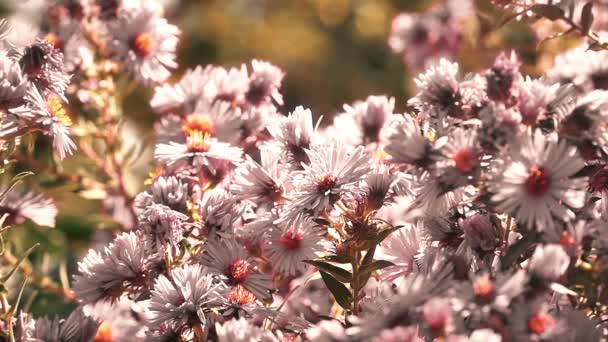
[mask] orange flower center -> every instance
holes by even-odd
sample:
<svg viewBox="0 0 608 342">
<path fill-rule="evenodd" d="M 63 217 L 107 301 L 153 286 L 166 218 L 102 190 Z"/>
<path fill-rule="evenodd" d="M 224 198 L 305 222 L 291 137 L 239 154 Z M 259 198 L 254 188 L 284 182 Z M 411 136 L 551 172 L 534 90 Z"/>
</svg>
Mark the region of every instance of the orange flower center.
<svg viewBox="0 0 608 342">
<path fill-rule="evenodd" d="M 240 285 L 237 285 L 233 291 L 229 294 L 229 297 L 230 301 L 236 303 L 240 305 L 250 304 L 254 302 L 255 300 L 255 296 L 250 292 Z"/>
<path fill-rule="evenodd" d="M 209 116 L 201 114 L 192 114 L 188 115 L 182 124 L 181 129 L 183 133 L 187 136 L 194 132 L 198 132 L 207 133 L 213 136 L 215 131 L 214 123 Z"/>
<path fill-rule="evenodd" d="M 66 111 L 59 97 L 55 96 L 50 96 L 47 100 L 47 104 L 50 114 L 65 126 L 71 126 L 72 122 Z"/>
<path fill-rule="evenodd" d="M 303 235 L 300 233 L 295 233 L 290 231 L 285 233 L 284 233 L 280 236 L 279 241 L 280 244 L 287 250 L 296 250 L 300 248 L 302 243 Z"/>
<path fill-rule="evenodd" d="M 230 277 L 232 281 L 236 284 L 240 284 L 244 283 L 247 279 L 249 275 L 250 271 L 250 265 L 246 260 L 238 259 L 233 262 L 229 268 Z"/>
<path fill-rule="evenodd" d="M 550 314 L 546 313 L 537 313 L 528 320 L 528 327 L 531 332 L 537 334 L 541 334 L 547 331 L 556 325 L 556 321 Z"/>
<path fill-rule="evenodd" d="M 46 40 L 57 50 L 63 50 L 64 45 L 62 40 L 60 37 L 53 33 L 49 33 L 45 36 L 45 40 Z"/>
<path fill-rule="evenodd" d="M 102 323 L 99 327 L 96 335 L 93 341 L 94 342 L 113 342 L 114 340 L 112 336 L 111 326 L 106 323 Z"/>
<path fill-rule="evenodd" d="M 458 151 L 451 156 L 455 164 L 455 166 L 460 172 L 464 173 L 468 173 L 474 170 L 478 163 L 477 157 L 475 153 L 469 149 L 465 148 Z"/>
<path fill-rule="evenodd" d="M 199 131 L 195 131 L 187 135 L 187 144 L 189 151 L 194 152 L 207 152 L 210 147 L 211 139 L 210 134 Z"/>
<path fill-rule="evenodd" d="M 551 181 L 548 172 L 543 168 L 538 166 L 534 166 L 530 168 L 528 178 L 526 179 L 525 186 L 528 194 L 534 197 L 541 197 L 547 193 L 550 187 Z"/>
<path fill-rule="evenodd" d="M 488 274 L 484 274 L 476 279 L 473 285 L 476 296 L 482 299 L 487 300 L 491 299 L 493 295 L 494 290 L 493 289 L 493 283 Z"/>
<path fill-rule="evenodd" d="M 154 43 L 151 37 L 148 33 L 139 33 L 133 38 L 131 43 L 131 47 L 139 57 L 147 57 L 153 53 L 154 47 Z"/>
</svg>

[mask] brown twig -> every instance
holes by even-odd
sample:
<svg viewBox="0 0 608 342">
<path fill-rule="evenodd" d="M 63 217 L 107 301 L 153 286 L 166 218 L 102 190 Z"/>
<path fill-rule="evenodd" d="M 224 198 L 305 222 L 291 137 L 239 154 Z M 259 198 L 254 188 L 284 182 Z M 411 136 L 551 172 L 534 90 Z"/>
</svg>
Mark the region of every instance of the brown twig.
<svg viewBox="0 0 608 342">
<path fill-rule="evenodd" d="M 31 280 L 36 287 L 45 292 L 54 294 L 61 297 L 66 301 L 70 302 L 74 302 L 75 300 L 72 290 L 64 288 L 55 282 L 50 277 L 39 274 L 29 265 L 25 263 L 21 263 L 18 267 L 18 271 Z M 2 255 L 3 260 L 13 266 L 18 264 L 19 260 L 8 250 Z"/>
</svg>

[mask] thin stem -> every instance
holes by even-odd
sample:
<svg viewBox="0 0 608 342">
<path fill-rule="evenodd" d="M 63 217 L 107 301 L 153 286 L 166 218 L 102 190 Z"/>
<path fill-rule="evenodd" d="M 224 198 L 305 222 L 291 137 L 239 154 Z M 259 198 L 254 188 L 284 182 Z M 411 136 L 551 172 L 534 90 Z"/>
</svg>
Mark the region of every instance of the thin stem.
<svg viewBox="0 0 608 342">
<path fill-rule="evenodd" d="M 42 291 L 60 296 L 69 302 L 73 302 L 75 299 L 73 294 L 70 289 L 65 289 L 60 285 L 54 282 L 50 277 L 39 274 L 29 265 L 25 263 L 21 263 L 17 268 L 18 271 L 28 278 L 32 280 L 32 283 Z M 3 260 L 13 266 L 18 264 L 19 260 L 7 249 L 2 256 Z"/>
<path fill-rule="evenodd" d="M 353 279 L 351 284 L 353 291 L 353 303 L 352 310 L 354 315 L 357 315 L 359 311 L 359 298 L 360 286 L 359 281 L 360 259 L 360 252 L 356 252 L 356 253 L 351 263 L 353 271 Z"/>
</svg>

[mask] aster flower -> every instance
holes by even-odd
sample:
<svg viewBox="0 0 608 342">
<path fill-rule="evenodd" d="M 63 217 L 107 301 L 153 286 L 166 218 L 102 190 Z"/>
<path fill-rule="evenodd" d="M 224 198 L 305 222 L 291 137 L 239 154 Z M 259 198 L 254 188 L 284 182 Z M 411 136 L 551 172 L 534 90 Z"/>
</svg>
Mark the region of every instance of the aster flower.
<svg viewBox="0 0 608 342">
<path fill-rule="evenodd" d="M 462 129 L 456 129 L 448 136 L 448 141 L 443 147 L 441 151 L 445 159 L 441 163 L 443 167 L 447 167 L 455 169 L 463 175 L 471 175 L 478 171 L 481 164 L 482 153 L 479 147 L 476 133 L 472 130 Z"/>
<path fill-rule="evenodd" d="M 347 341 L 347 337 L 345 333 L 345 327 L 337 320 L 322 320 L 313 327 L 306 331 L 306 337 L 312 342 L 336 342 Z"/>
<path fill-rule="evenodd" d="M 47 198 L 42 195 L 31 192 L 26 192 L 18 191 L 13 188 L 9 190 L 5 197 L 0 199 L 0 216 L 8 214 L 5 222 L 7 225 L 22 224 L 28 219 L 40 226 L 55 227 L 56 218 L 58 211 L 52 199 Z M 4 193 L 7 189 L 2 189 L 0 193 Z"/>
<path fill-rule="evenodd" d="M 297 274 L 306 270 L 307 266 L 302 260 L 311 260 L 317 258 L 317 253 L 323 251 L 322 238 L 319 228 L 309 217 L 299 215 L 289 224 L 282 224 L 273 228 L 269 233 L 269 238 L 267 243 L 263 247 L 275 271 L 288 276 Z"/>
<path fill-rule="evenodd" d="M 352 145 L 364 145 L 375 142 L 379 142 L 381 135 L 381 131 L 385 124 L 392 118 L 395 103 L 395 99 L 384 96 L 370 96 L 364 101 L 358 101 L 350 105 L 344 105 L 344 113 L 334 117 L 333 125 L 328 128 L 327 136 L 337 136 L 339 140 Z M 348 134 L 343 133 L 347 131 L 346 127 L 351 127 L 354 129 L 348 129 Z"/>
<path fill-rule="evenodd" d="M 411 69 L 419 70 L 431 61 L 435 60 L 440 57 L 450 57 L 456 54 L 460 44 L 462 27 L 458 21 L 459 14 L 454 10 L 454 6 L 449 6 L 449 1 L 447 6 L 437 7 L 423 13 L 403 13 L 397 16 L 392 23 L 388 44 L 394 52 L 401 55 L 404 63 Z M 458 8 L 461 12 L 466 7 L 470 7 L 470 3 L 466 1 L 459 1 Z"/>
<path fill-rule="evenodd" d="M 241 285 L 260 299 L 266 299 L 270 298 L 269 291 L 272 287 L 271 277 L 254 269 L 254 260 L 248 256 L 248 251 L 235 240 L 229 237 L 219 239 L 209 239 L 205 245 L 205 252 L 201 257 L 201 263 L 207 267 L 211 273 L 216 273 L 224 276 L 228 285 L 233 286 Z"/>
<path fill-rule="evenodd" d="M 555 244 L 549 244 L 544 246 L 541 245 L 537 246 L 532 256 L 528 265 L 529 271 L 534 275 L 542 279 L 549 281 L 555 281 L 566 272 L 570 263 L 570 258 L 562 246 Z"/>
<path fill-rule="evenodd" d="M 146 84 L 158 83 L 167 79 L 171 75 L 169 70 L 177 67 L 175 54 L 180 33 L 178 28 L 168 23 L 166 19 L 159 16 L 148 5 L 133 9 L 120 11 L 117 19 L 108 23 L 108 30 L 111 36 L 110 48 L 114 51 L 116 59 L 122 63 L 124 69 L 134 73 L 136 79 Z"/>
<path fill-rule="evenodd" d="M 475 250 L 480 250 L 488 252 L 494 250 L 499 242 L 502 235 L 502 226 L 496 217 L 481 213 L 477 213 L 465 219 L 461 224 L 464 234 L 465 239 L 470 247 Z"/>
<path fill-rule="evenodd" d="M 377 258 L 390 261 L 395 265 L 382 269 L 380 279 L 384 281 L 389 281 L 391 282 L 408 275 L 414 270 L 415 262 L 417 256 L 424 244 L 418 236 L 418 227 L 414 225 L 410 225 L 401 228 L 387 237 L 380 245 L 377 252 Z"/>
<path fill-rule="evenodd" d="M 163 251 L 165 247 L 165 243 L 170 243 L 168 244 L 175 247 L 183 237 L 183 234 L 186 229 L 186 222 L 189 217 L 166 206 L 161 204 L 152 204 L 139 216 L 138 220 L 139 224 L 138 228 L 144 232 L 155 244 L 157 249 Z"/>
<path fill-rule="evenodd" d="M 62 53 L 56 49 L 50 42 L 45 39 L 37 39 L 32 43 L 20 49 L 12 50 L 10 55 L 13 60 L 19 63 L 22 71 L 30 82 L 34 84 L 41 93 L 45 94 L 50 91 L 56 95 L 62 97 L 70 82 L 70 77 L 67 73 L 63 62 L 64 58 Z"/>
<path fill-rule="evenodd" d="M 164 116 L 157 127 L 158 142 L 165 143 L 175 142 L 180 143 L 186 143 L 189 137 L 195 134 L 206 134 L 224 142 L 238 142 L 241 137 L 241 128 L 242 122 L 240 109 L 230 107 L 228 103 L 220 102 L 212 103 L 206 100 L 199 100 L 192 111 L 183 116 L 173 115 Z"/>
<path fill-rule="evenodd" d="M 392 157 L 392 161 L 396 163 L 403 163 L 423 166 L 429 163 L 430 159 L 430 153 L 432 149 L 432 144 L 425 136 L 421 128 L 415 119 L 408 115 L 396 115 L 390 123 L 386 130 L 384 151 Z"/>
<path fill-rule="evenodd" d="M 355 199 L 358 203 L 363 205 L 367 210 L 378 210 L 387 203 L 392 196 L 394 196 L 395 189 L 398 185 L 398 176 L 390 172 L 389 168 L 383 165 L 378 165 L 359 183 L 353 191 Z"/>
<path fill-rule="evenodd" d="M 558 84 L 547 84 L 546 80 L 538 79 L 533 79 L 526 77 L 523 82 L 518 83 L 518 103 L 517 107 L 521 115 L 523 124 L 530 126 L 534 126 L 545 123 L 544 121 L 551 116 L 554 107 L 559 107 L 565 104 L 574 104 L 574 89 L 566 86 L 561 86 Z"/>
<path fill-rule="evenodd" d="M 76 297 L 80 303 L 85 304 L 95 303 L 101 300 L 114 300 L 120 297 L 124 291 L 134 294 L 140 294 L 146 291 L 151 274 L 154 270 L 157 257 L 152 251 L 149 240 L 139 234 L 131 232 L 119 235 L 106 247 L 101 251 L 89 250 L 88 254 L 78 265 L 79 274 L 75 275 L 73 288 Z"/>
<path fill-rule="evenodd" d="M 261 151 L 262 166 L 248 156 L 239 168 L 236 169 L 234 178 L 230 191 L 238 197 L 249 201 L 258 207 L 272 207 L 274 203 L 282 200 L 285 189 L 284 185 L 286 181 L 286 174 L 282 169 L 277 156 L 266 149 Z"/>
<path fill-rule="evenodd" d="M 210 134 L 197 131 L 191 133 L 184 144 L 173 142 L 167 144 L 161 143 L 156 145 L 155 152 L 155 159 L 159 162 L 168 166 L 178 167 L 182 165 L 191 165 L 197 168 L 206 167 L 214 171 L 215 167 L 214 162 L 219 161 L 226 161 L 232 163 L 237 163 L 241 161 L 242 151 L 241 149 L 219 141 L 215 138 L 211 138 Z"/>
<path fill-rule="evenodd" d="M 81 309 L 76 309 L 65 319 L 53 318 L 55 319 L 42 318 L 36 319 L 36 325 L 33 337 L 33 341 L 68 341 L 83 342 L 90 341 L 95 337 L 99 324 L 96 320 L 85 316 Z"/>
<path fill-rule="evenodd" d="M 23 106 L 11 110 L 0 127 L 0 137 L 5 139 L 19 135 L 28 130 L 36 129 L 41 130 L 44 134 L 52 137 L 53 141 L 53 147 L 60 159 L 64 159 L 68 154 L 72 154 L 76 147 L 70 136 L 69 127 L 73 124 L 60 98 L 54 95 L 44 96 L 35 88 L 31 88 L 26 95 L 27 104 Z"/>
<path fill-rule="evenodd" d="M 219 188 L 217 188 L 212 191 L 205 192 L 197 206 L 199 208 L 200 222 L 208 235 L 211 236 L 217 233 L 230 234 L 234 232 L 235 224 L 239 219 L 243 209 L 229 193 Z"/>
<path fill-rule="evenodd" d="M 187 205 L 188 197 L 189 195 L 188 184 L 182 182 L 176 177 L 172 176 L 166 177 L 162 176 L 155 179 L 154 181 L 145 191 L 138 194 L 135 199 L 135 207 L 139 213 L 143 212 L 147 207 L 153 204 L 161 204 L 184 214 L 188 212 Z"/>
<path fill-rule="evenodd" d="M 155 112 L 160 114 L 172 112 L 189 113 L 193 113 L 197 104 L 205 94 L 206 85 L 215 66 L 209 66 L 205 67 L 197 66 L 196 68 L 186 70 L 179 81 L 174 84 L 169 84 L 165 83 L 155 87 L 153 96 L 149 103 Z"/>
<path fill-rule="evenodd" d="M 279 340 L 270 332 L 252 324 L 244 318 L 239 318 L 224 322 L 224 324 L 216 323 L 215 326 L 218 342 L 248 342 L 252 341 L 269 342 L 278 342 Z"/>
<path fill-rule="evenodd" d="M 285 215 L 289 217 L 296 215 L 302 211 L 306 211 L 316 214 L 329 209 L 347 190 L 349 186 L 361 180 L 364 175 L 371 171 L 370 157 L 363 151 L 363 147 L 359 147 L 349 152 L 346 146 L 333 144 L 326 146 L 319 146 L 311 150 L 307 150 L 306 153 L 310 161 L 309 165 L 303 164 L 302 178 L 298 180 L 296 187 L 297 191 L 290 193 L 291 201 Z"/>
<path fill-rule="evenodd" d="M 282 105 L 283 101 L 282 96 L 279 91 L 284 74 L 279 68 L 267 62 L 255 60 L 251 61 L 252 67 L 252 71 L 249 77 L 250 78 L 248 90 L 245 94 L 245 99 L 252 105 L 257 106 L 264 102 L 269 102 L 270 99 L 274 100 L 277 104 Z"/>
<path fill-rule="evenodd" d="M 16 107 L 23 103 L 27 89 L 27 79 L 23 74 L 21 68 L 18 63 L 9 58 L 5 51 L 0 51 L 0 108 L 4 110 Z"/>
<path fill-rule="evenodd" d="M 492 68 L 487 71 L 485 76 L 488 96 L 491 100 L 500 102 L 507 103 L 513 100 L 518 96 L 517 91 L 517 83 L 521 81 L 523 77 L 519 72 L 519 68 L 521 63 L 513 50 L 510 55 L 503 53 L 499 54 L 496 59 Z"/>
<path fill-rule="evenodd" d="M 440 125 L 436 128 L 441 128 L 445 123 L 441 122 L 448 116 L 454 118 L 461 119 L 466 118 L 471 115 L 471 111 L 482 102 L 485 91 L 485 87 L 484 80 L 477 76 L 470 76 L 462 81 L 459 75 L 459 67 L 457 63 L 453 63 L 445 59 L 441 59 L 438 63 L 431 67 L 424 73 L 420 74 L 415 80 L 418 92 L 415 97 L 409 100 L 408 104 L 418 109 L 423 117 L 438 120 Z"/>
<path fill-rule="evenodd" d="M 489 181 L 489 190 L 495 194 L 492 198 L 497 204 L 497 209 L 512 215 L 521 223 L 529 228 L 535 227 L 540 230 L 553 230 L 555 226 L 555 219 L 566 220 L 574 216 L 570 208 L 580 208 L 583 204 L 585 178 L 574 179 L 570 178 L 584 166 L 583 162 L 577 154 L 575 149 L 570 147 L 563 141 L 557 142 L 551 141 L 537 131 L 534 135 L 526 137 L 523 142 L 520 151 L 502 168 L 496 169 L 493 176 Z"/>
<path fill-rule="evenodd" d="M 208 323 L 208 313 L 221 307 L 225 301 L 220 293 L 224 289 L 224 285 L 216 280 L 201 265 L 185 265 L 172 271 L 172 281 L 164 275 L 157 278 L 150 301 L 148 322 L 151 328 L 157 328 L 163 325 L 169 325 L 174 323 L 178 325 L 185 324 L 194 320 L 204 325 Z"/>
<path fill-rule="evenodd" d="M 145 325 L 144 306 L 140 302 L 136 302 L 125 297 L 122 297 L 114 303 L 102 302 L 89 305 L 85 305 L 82 309 L 85 315 L 94 319 L 101 323 L 95 337 L 95 341 L 120 340 L 127 339 L 130 341 L 144 341 L 147 330 Z"/>
<path fill-rule="evenodd" d="M 268 131 L 276 141 L 276 144 L 280 147 L 281 153 L 287 157 L 288 162 L 296 168 L 300 168 L 300 163 L 308 163 L 309 161 L 306 150 L 311 148 L 316 143 L 315 132 L 315 127 L 313 127 L 312 112 L 308 109 L 301 107 L 297 107 L 288 117 L 284 118 L 275 124 L 268 127 Z"/>
</svg>

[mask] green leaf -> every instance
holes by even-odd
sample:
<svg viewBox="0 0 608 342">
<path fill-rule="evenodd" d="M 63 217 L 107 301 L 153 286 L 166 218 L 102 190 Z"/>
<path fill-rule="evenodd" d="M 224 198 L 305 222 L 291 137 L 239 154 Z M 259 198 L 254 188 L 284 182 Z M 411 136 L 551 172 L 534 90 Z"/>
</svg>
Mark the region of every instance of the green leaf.
<svg viewBox="0 0 608 342">
<path fill-rule="evenodd" d="M 518 260 L 521 255 L 532 245 L 537 242 L 538 234 L 534 232 L 529 232 L 525 234 L 524 233 L 522 238 L 509 247 L 507 251 L 501 260 L 501 267 L 503 271 L 510 269 Z"/>
<path fill-rule="evenodd" d="M 329 256 L 325 256 L 317 260 L 324 261 L 333 262 L 343 264 L 348 264 L 350 263 L 350 259 L 348 256 L 342 255 L 327 255 Z"/>
<path fill-rule="evenodd" d="M 389 261 L 385 260 L 376 260 L 372 262 L 364 265 L 363 265 L 360 270 L 360 276 L 363 275 L 368 274 L 368 275 L 377 270 L 379 270 L 387 267 L 394 266 L 395 264 Z"/>
<path fill-rule="evenodd" d="M 581 13 L 581 19 L 580 23 L 583 35 L 587 35 L 588 34 L 591 27 L 593 23 L 594 19 L 593 10 L 592 12 L 593 6 L 593 2 L 589 0 L 584 6 Z"/>
<path fill-rule="evenodd" d="M 349 289 L 344 285 L 329 274 L 325 272 L 320 271 L 321 276 L 325 284 L 334 297 L 337 303 L 344 309 L 349 310 L 351 306 L 352 300 L 352 295 Z"/>
<path fill-rule="evenodd" d="M 352 281 L 352 274 L 348 271 L 336 266 L 326 262 L 317 260 L 304 260 L 305 263 L 312 265 L 316 267 L 321 271 L 323 271 L 332 275 L 341 282 L 346 283 Z"/>
<path fill-rule="evenodd" d="M 546 18 L 553 21 L 563 18 L 565 14 L 564 10 L 558 6 L 554 5 L 544 4 L 536 4 L 530 8 L 531 11 L 538 15 Z"/>
</svg>

